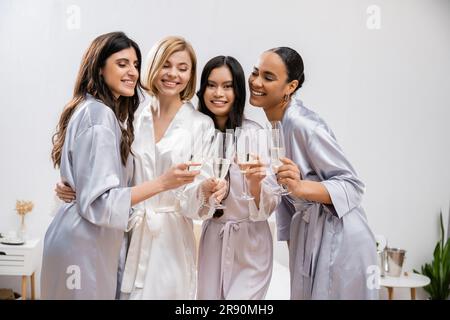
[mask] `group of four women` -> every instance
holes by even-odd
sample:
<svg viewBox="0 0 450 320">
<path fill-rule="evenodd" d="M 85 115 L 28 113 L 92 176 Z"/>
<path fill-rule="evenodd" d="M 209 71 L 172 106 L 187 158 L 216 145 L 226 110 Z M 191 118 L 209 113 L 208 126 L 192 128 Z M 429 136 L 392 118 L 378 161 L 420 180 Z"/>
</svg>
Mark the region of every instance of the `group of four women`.
<svg viewBox="0 0 450 320">
<path fill-rule="evenodd" d="M 236 163 L 231 164 L 226 181 L 210 178 L 205 165 L 199 170 L 190 170 L 187 161 L 178 163 L 176 155 L 182 153 L 190 137 L 201 139 L 215 130 L 262 129 L 261 125 L 244 116 L 246 93 L 244 72 L 238 61 L 231 56 L 218 56 L 207 62 L 201 75 L 197 110 L 190 101 L 195 94 L 197 61 L 193 47 L 182 38 L 172 36 L 163 39 L 152 47 L 143 66 L 139 46 L 120 31 L 98 36 L 84 54 L 72 98 L 63 111 L 53 141 L 52 159 L 62 174 L 56 189 L 58 196 L 65 201 L 46 232 L 41 280 L 42 298 L 48 299 L 263 299 L 270 284 L 273 258 L 272 237 L 267 220 L 276 209 L 278 238 L 288 242 L 289 250 L 292 299 L 377 299 L 377 291 L 367 286 L 367 267 L 376 264 L 375 242 L 361 205 L 364 186 L 345 157 L 332 132 L 321 118 L 302 104 L 296 92 L 305 80 L 302 57 L 294 50 L 285 46 L 269 50 L 259 57 L 248 80 L 251 104 L 263 109 L 269 121 L 282 121 L 287 155 L 275 176 L 268 175 L 265 161 L 255 161 L 243 176 L 253 200 L 243 200 L 242 173 Z M 196 249 L 192 219 L 204 220 L 197 263 Z M 286 186 L 290 194 L 281 197 L 274 191 L 277 183 Z M 216 210 L 214 203 L 223 202 L 225 209 Z M 184 197 L 178 197 L 175 191 L 181 189 Z M 77 285 L 69 284 L 76 276 Z M 79 270 L 76 275 L 68 271 Z"/>
</svg>

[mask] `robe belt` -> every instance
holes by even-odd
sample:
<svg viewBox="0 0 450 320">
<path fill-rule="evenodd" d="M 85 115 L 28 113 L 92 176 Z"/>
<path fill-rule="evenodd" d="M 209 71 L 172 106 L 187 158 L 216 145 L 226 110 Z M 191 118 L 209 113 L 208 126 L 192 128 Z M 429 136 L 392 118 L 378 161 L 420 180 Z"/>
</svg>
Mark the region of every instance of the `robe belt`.
<svg viewBox="0 0 450 320">
<path fill-rule="evenodd" d="M 322 205 L 318 203 L 300 203 L 302 204 L 295 203 L 296 212 L 292 218 L 290 234 L 295 236 L 294 240 L 291 237 L 291 245 L 295 245 L 294 256 L 289 258 L 294 262 L 293 268 L 300 271 L 301 274 L 306 277 L 311 277 L 315 267 L 313 264 L 314 253 L 318 251 L 318 246 L 320 246 L 322 234 L 316 235 L 319 217 Z M 302 234 L 300 233 L 302 221 L 305 223 Z M 306 238 L 304 233 L 304 232 L 306 232 Z"/>
<path fill-rule="evenodd" d="M 208 220 L 223 225 L 219 233 L 219 237 L 223 239 L 222 241 L 221 256 L 221 265 L 220 282 L 221 292 L 224 297 L 229 289 L 233 269 L 234 255 L 234 250 L 236 245 L 235 240 L 234 233 L 240 230 L 240 223 L 250 220 L 247 218 L 238 220 L 219 221 L 212 219 Z"/>
<path fill-rule="evenodd" d="M 127 231 L 132 230 L 130 243 L 125 266 L 122 282 L 121 291 L 125 293 L 131 293 L 134 287 L 143 288 L 144 283 L 150 254 L 152 238 L 154 238 L 158 236 L 161 230 L 162 221 L 163 217 L 159 214 L 166 213 L 177 213 L 176 208 L 172 206 L 167 207 L 162 207 L 154 210 L 142 208 L 135 210 L 129 219 Z"/>
</svg>

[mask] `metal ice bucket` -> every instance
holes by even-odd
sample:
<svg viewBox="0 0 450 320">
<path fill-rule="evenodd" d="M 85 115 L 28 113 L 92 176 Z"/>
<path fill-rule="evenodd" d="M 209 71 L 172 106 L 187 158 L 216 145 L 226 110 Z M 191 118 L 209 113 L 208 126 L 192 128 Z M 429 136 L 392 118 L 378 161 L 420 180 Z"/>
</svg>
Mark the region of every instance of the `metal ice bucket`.
<svg viewBox="0 0 450 320">
<path fill-rule="evenodd" d="M 388 269 L 387 260 L 387 253 L 385 249 L 381 250 L 383 251 L 377 251 L 378 257 L 378 264 L 380 268 L 380 276 L 383 277 L 386 275 Z"/>
<path fill-rule="evenodd" d="M 405 257 L 406 251 L 402 249 L 396 248 L 386 248 L 385 251 L 386 254 L 385 257 L 387 261 L 388 262 L 383 265 L 386 267 L 385 270 L 388 276 L 397 277 L 401 276 L 403 264 Z"/>
</svg>

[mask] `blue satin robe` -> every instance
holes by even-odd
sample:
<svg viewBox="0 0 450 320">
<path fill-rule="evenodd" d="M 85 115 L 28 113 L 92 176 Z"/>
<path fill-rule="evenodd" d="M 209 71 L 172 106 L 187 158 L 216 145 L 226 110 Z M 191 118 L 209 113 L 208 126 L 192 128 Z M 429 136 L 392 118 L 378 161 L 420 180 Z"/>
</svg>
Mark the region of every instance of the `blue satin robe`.
<svg viewBox="0 0 450 320">
<path fill-rule="evenodd" d="M 43 299 L 113 299 L 117 297 L 118 285 L 125 260 L 126 248 L 127 243 L 125 233 L 130 212 L 131 200 L 131 188 L 128 187 L 132 177 L 133 159 L 129 156 L 126 168 L 122 165 L 120 151 L 121 131 L 113 111 L 101 102 L 88 95 L 85 102 L 81 103 L 71 118 L 67 130 L 64 146 L 62 150 L 60 172 L 62 181 L 67 182 L 76 192 L 76 201 L 62 205 L 48 228 L 45 236 L 41 280 L 41 295 Z"/>
<path fill-rule="evenodd" d="M 378 291 L 368 284 L 371 275 L 369 266 L 377 266 L 376 245 L 374 236 L 368 225 L 361 201 L 365 188 L 363 182 L 358 178 L 354 169 L 345 156 L 330 128 L 317 114 L 303 106 L 298 97 L 294 96 L 288 106 L 282 120 L 286 146 L 286 156 L 295 162 L 301 171 L 302 179 L 321 182 L 329 192 L 333 205 L 328 205 L 307 201 L 291 196 L 284 196 L 280 205 L 277 209 L 277 218 L 278 240 L 290 240 L 289 254 L 291 279 L 291 299 L 378 299 Z"/>
</svg>

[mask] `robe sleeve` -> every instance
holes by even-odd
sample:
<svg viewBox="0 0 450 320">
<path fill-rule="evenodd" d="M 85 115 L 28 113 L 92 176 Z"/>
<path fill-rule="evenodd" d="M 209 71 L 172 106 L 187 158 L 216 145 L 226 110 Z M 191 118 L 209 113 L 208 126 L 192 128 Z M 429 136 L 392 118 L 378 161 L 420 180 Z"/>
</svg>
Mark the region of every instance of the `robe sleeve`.
<svg viewBox="0 0 450 320">
<path fill-rule="evenodd" d="M 276 209 L 276 217 L 277 233 L 277 237 L 278 241 L 286 241 L 290 239 L 290 229 L 292 217 L 294 213 L 291 209 L 287 207 L 285 201 L 281 201 L 277 208 Z"/>
<path fill-rule="evenodd" d="M 196 192 L 190 198 L 192 201 L 190 206 L 191 208 L 189 218 L 196 219 L 205 220 L 213 217 L 213 215 L 215 212 L 214 204 L 215 202 L 212 196 L 208 199 L 203 199 L 203 196 L 201 195 L 200 182 L 196 187 L 191 190 Z"/>
<path fill-rule="evenodd" d="M 115 134 L 110 128 L 104 125 L 93 125 L 81 133 L 74 141 L 74 147 L 71 153 L 74 174 L 74 178 L 76 194 L 76 203 L 79 214 L 88 221 L 98 226 L 112 228 L 126 231 L 130 211 L 131 201 L 131 188 L 127 187 L 121 187 L 121 172 L 124 170 L 122 166 L 119 148 Z"/>
<path fill-rule="evenodd" d="M 256 205 L 255 201 L 249 201 L 249 219 L 252 221 L 263 221 L 268 219 L 280 202 L 281 197 L 275 194 L 272 190 L 277 187 L 277 183 L 273 174 L 269 174 L 261 183 L 260 199 L 259 204 L 259 210 Z"/>
<path fill-rule="evenodd" d="M 307 151 L 311 166 L 322 179 L 321 183 L 325 186 L 330 195 L 332 201 L 332 205 L 327 205 L 331 212 L 341 218 L 356 207 L 360 206 L 365 189 L 363 182 L 357 176 L 352 166 L 345 156 L 342 150 L 333 136 L 322 126 L 317 126 L 311 135 Z"/>
<path fill-rule="evenodd" d="M 214 200 L 211 196 L 209 199 L 203 199 L 203 196 L 201 194 L 201 183 L 207 179 L 208 179 L 210 173 L 206 173 L 212 170 L 207 163 L 202 166 L 201 172 L 196 178 L 193 183 L 186 187 L 185 192 L 187 196 L 187 200 L 181 200 L 180 202 L 181 212 L 186 216 L 192 219 L 196 219 L 205 220 L 211 218 L 215 212 L 215 209 L 213 208 Z M 209 204 L 209 206 L 203 205 L 205 204 Z"/>
</svg>

